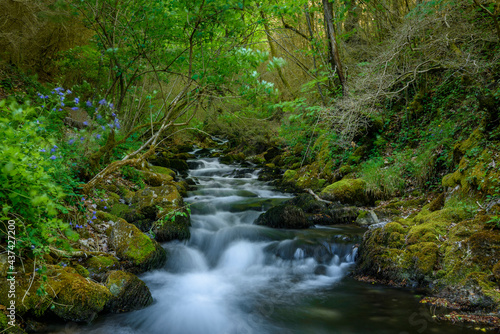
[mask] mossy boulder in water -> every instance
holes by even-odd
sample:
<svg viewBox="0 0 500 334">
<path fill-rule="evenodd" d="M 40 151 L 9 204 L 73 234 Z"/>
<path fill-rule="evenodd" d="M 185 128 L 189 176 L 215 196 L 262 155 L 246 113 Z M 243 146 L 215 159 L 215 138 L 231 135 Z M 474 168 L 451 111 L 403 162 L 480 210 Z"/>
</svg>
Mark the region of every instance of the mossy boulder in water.
<svg viewBox="0 0 500 334">
<path fill-rule="evenodd" d="M 149 162 L 154 165 L 157 166 L 163 167 L 175 170 L 182 173 L 182 172 L 186 172 L 189 168 L 187 163 L 186 160 L 182 159 L 172 159 L 160 153 L 160 154 L 150 159 Z"/>
<path fill-rule="evenodd" d="M 343 179 L 328 186 L 321 191 L 320 196 L 322 198 L 331 201 L 338 201 L 344 204 L 359 205 L 365 205 L 369 204 L 369 199 L 366 192 L 366 182 L 361 179 Z"/>
<path fill-rule="evenodd" d="M 57 297 L 51 309 L 56 315 L 65 320 L 79 322 L 90 322 L 96 317 L 98 313 L 102 311 L 104 307 L 111 297 L 110 291 L 105 287 L 97 283 L 91 281 L 74 272 L 70 269 L 55 269 L 48 272 L 48 285 L 57 293 Z"/>
<path fill-rule="evenodd" d="M 154 301 L 149 290 L 145 283 L 133 274 L 121 271 L 112 271 L 107 278 L 105 284 L 111 293 L 111 297 L 105 305 L 105 310 L 109 312 L 116 313 L 126 312 L 142 308 L 149 305 Z"/>
<path fill-rule="evenodd" d="M 123 261 L 129 262 L 130 271 L 136 272 L 142 272 L 160 267 L 166 260 L 166 251 L 155 241 L 142 232 L 135 226 L 122 219 L 117 219 L 112 228 L 110 235 L 110 243 L 112 247 L 116 252 L 116 255 Z"/>
<path fill-rule="evenodd" d="M 303 210 L 297 207 L 290 205 L 280 205 L 270 209 L 264 213 L 259 216 L 255 223 L 255 224 L 259 225 L 263 225 L 274 228 L 299 229 L 308 228 L 312 226 L 312 223 L 308 221 Z"/>
<path fill-rule="evenodd" d="M 100 255 L 98 256 L 94 256 L 87 260 L 85 264 L 87 268 L 89 276 L 93 279 L 99 281 L 103 281 L 106 275 L 110 271 L 119 269 L 119 261 L 115 258 L 111 256 Z"/>
</svg>

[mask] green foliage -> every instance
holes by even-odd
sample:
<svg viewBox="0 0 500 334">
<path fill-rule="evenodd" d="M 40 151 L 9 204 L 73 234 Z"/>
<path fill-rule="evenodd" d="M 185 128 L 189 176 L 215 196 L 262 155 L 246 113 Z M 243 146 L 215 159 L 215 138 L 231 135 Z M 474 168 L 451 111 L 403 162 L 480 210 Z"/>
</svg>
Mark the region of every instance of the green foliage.
<svg viewBox="0 0 500 334">
<path fill-rule="evenodd" d="M 496 216 L 492 216 L 486 223 L 487 224 L 493 228 L 500 229 L 500 216 L 498 215 L 494 215 Z"/>
<path fill-rule="evenodd" d="M 40 121 L 36 118 L 37 112 L 34 107 L 20 105 L 13 101 L 2 100 L 0 104 L 0 131 L 3 135 L 0 144 L 0 150 L 2 154 L 0 161 L 0 199 L 3 204 L 0 219 L 5 227 L 6 220 L 13 219 L 16 223 L 16 245 L 19 256 L 31 251 L 36 254 L 47 253 L 49 244 L 64 246 L 59 235 L 69 227 L 57 216 L 61 212 L 66 212 L 62 202 L 66 194 L 55 178 L 62 173 L 65 168 L 61 161 L 53 153 L 46 150 L 57 150 L 54 139 L 46 135 L 44 129 L 40 127 Z M 2 239 L 7 237 L 3 234 Z"/>
</svg>

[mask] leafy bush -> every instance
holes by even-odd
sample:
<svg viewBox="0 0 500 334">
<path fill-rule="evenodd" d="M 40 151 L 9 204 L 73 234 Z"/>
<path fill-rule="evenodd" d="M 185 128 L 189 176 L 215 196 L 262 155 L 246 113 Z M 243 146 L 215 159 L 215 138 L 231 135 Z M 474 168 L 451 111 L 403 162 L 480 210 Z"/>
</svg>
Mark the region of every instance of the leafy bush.
<svg viewBox="0 0 500 334">
<path fill-rule="evenodd" d="M 61 186 L 56 183 L 54 176 L 63 173 L 64 167 L 57 152 L 58 148 L 53 138 L 47 137 L 45 129 L 41 127 L 42 120 L 36 118 L 36 111 L 34 107 L 20 105 L 15 102 L 3 100 L 0 104 L 0 132 L 2 136 L 0 147 L 2 154 L 0 161 L 0 200 L 4 204 L 0 216 L 1 224 L 5 226 L 8 220 L 14 220 L 16 224 L 17 255 L 21 255 L 28 250 L 36 254 L 48 252 L 48 243 L 63 246 L 61 235 L 69 227 L 57 215 L 66 210 L 62 204 L 62 200 L 66 195 Z M 7 238 L 3 234 L 2 239 Z"/>
</svg>

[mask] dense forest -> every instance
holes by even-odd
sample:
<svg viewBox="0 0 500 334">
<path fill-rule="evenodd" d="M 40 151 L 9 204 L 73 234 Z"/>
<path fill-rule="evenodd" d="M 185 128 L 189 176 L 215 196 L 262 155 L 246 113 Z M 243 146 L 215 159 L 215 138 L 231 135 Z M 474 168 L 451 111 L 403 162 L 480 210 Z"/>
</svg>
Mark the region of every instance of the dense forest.
<svg viewBox="0 0 500 334">
<path fill-rule="evenodd" d="M 430 306 L 431 320 L 483 331 L 500 329 L 500 79 L 500 0 L 225 0 L 121 0 L 36 0 L 26 1 L 0 0 L 0 330 L 9 333 L 52 333 L 47 326 L 59 322 L 89 323 L 99 314 L 119 313 L 147 307 L 157 298 L 137 276 L 161 267 L 178 253 L 163 244 L 192 238 L 191 206 L 183 199 L 193 195 L 199 182 L 188 174 L 200 157 L 259 171 L 259 180 L 295 197 L 292 201 L 263 206 L 258 201 L 251 210 L 269 210 L 254 223 L 281 230 L 340 225 L 362 226 L 363 236 L 355 246 L 360 251 L 349 275 L 361 283 L 426 289 L 419 303 Z"/>
</svg>

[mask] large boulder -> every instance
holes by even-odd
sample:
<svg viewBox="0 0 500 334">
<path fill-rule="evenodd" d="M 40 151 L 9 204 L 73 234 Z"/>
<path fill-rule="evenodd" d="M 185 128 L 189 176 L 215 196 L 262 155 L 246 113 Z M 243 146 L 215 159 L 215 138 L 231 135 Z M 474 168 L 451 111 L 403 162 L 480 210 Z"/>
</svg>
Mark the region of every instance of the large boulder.
<svg viewBox="0 0 500 334">
<path fill-rule="evenodd" d="M 182 240 L 190 238 L 190 221 L 189 214 L 178 188 L 179 183 L 169 182 L 156 187 L 148 187 L 136 191 L 130 201 L 130 205 L 119 203 L 115 204 L 111 209 L 111 213 L 121 218 L 134 225 L 144 232 L 151 232 L 157 241 L 161 242 L 170 241 L 175 239 Z"/>
<path fill-rule="evenodd" d="M 103 281 L 109 271 L 116 270 L 120 267 L 119 261 L 115 258 L 111 256 L 101 255 L 97 255 L 99 256 L 94 256 L 85 261 L 85 266 L 88 272 L 89 277 L 95 280 L 99 281 Z"/>
<path fill-rule="evenodd" d="M 109 237 L 112 248 L 116 251 L 116 255 L 123 261 L 128 262 L 130 271 L 137 273 L 157 268 L 163 265 L 166 260 L 166 251 L 154 240 L 142 232 L 135 226 L 122 219 L 117 219 L 112 226 Z"/>
<path fill-rule="evenodd" d="M 310 228 L 313 224 L 309 221 L 308 221 L 305 214 L 303 210 L 297 207 L 290 205 L 283 204 L 272 208 L 267 211 L 259 216 L 255 222 L 258 225 L 262 225 L 274 228 L 299 229 Z"/>
<path fill-rule="evenodd" d="M 322 198 L 329 201 L 338 201 L 344 204 L 356 205 L 361 206 L 371 204 L 366 192 L 366 182 L 361 179 L 343 179 L 328 186 L 321 191 L 320 196 Z"/>
<path fill-rule="evenodd" d="M 111 297 L 110 291 L 102 285 L 91 281 L 78 274 L 71 268 L 58 269 L 49 270 L 48 275 L 48 285 L 57 295 L 51 308 L 52 312 L 61 318 L 67 321 L 84 322 L 90 322 L 101 312 L 108 301 Z"/>
<path fill-rule="evenodd" d="M 308 220 L 313 224 L 326 225 L 347 224 L 351 224 L 356 220 L 359 211 L 358 208 L 351 206 L 346 206 L 336 203 L 328 203 L 324 201 L 318 200 L 310 194 L 301 194 L 285 203 L 298 207 L 304 211 Z"/>
<path fill-rule="evenodd" d="M 152 231 L 157 241 L 162 242 L 168 241 L 176 239 L 182 240 L 190 238 L 190 218 L 182 197 L 177 187 L 171 183 L 160 187 L 145 188 L 137 192 L 132 200 L 132 206 L 142 217 L 142 219 L 129 219 L 143 231 Z"/>
<path fill-rule="evenodd" d="M 189 168 L 187 163 L 185 159 L 180 159 L 170 158 L 162 154 L 160 154 L 150 159 L 149 162 L 154 165 L 163 167 L 175 170 L 181 173 L 186 172 Z"/>
<path fill-rule="evenodd" d="M 153 302 L 153 299 L 149 289 L 143 281 L 133 274 L 122 271 L 112 271 L 108 276 L 105 283 L 106 287 L 108 288 L 112 295 L 104 307 L 108 312 L 117 313 L 127 312 L 145 307 L 149 305 Z"/>
</svg>

